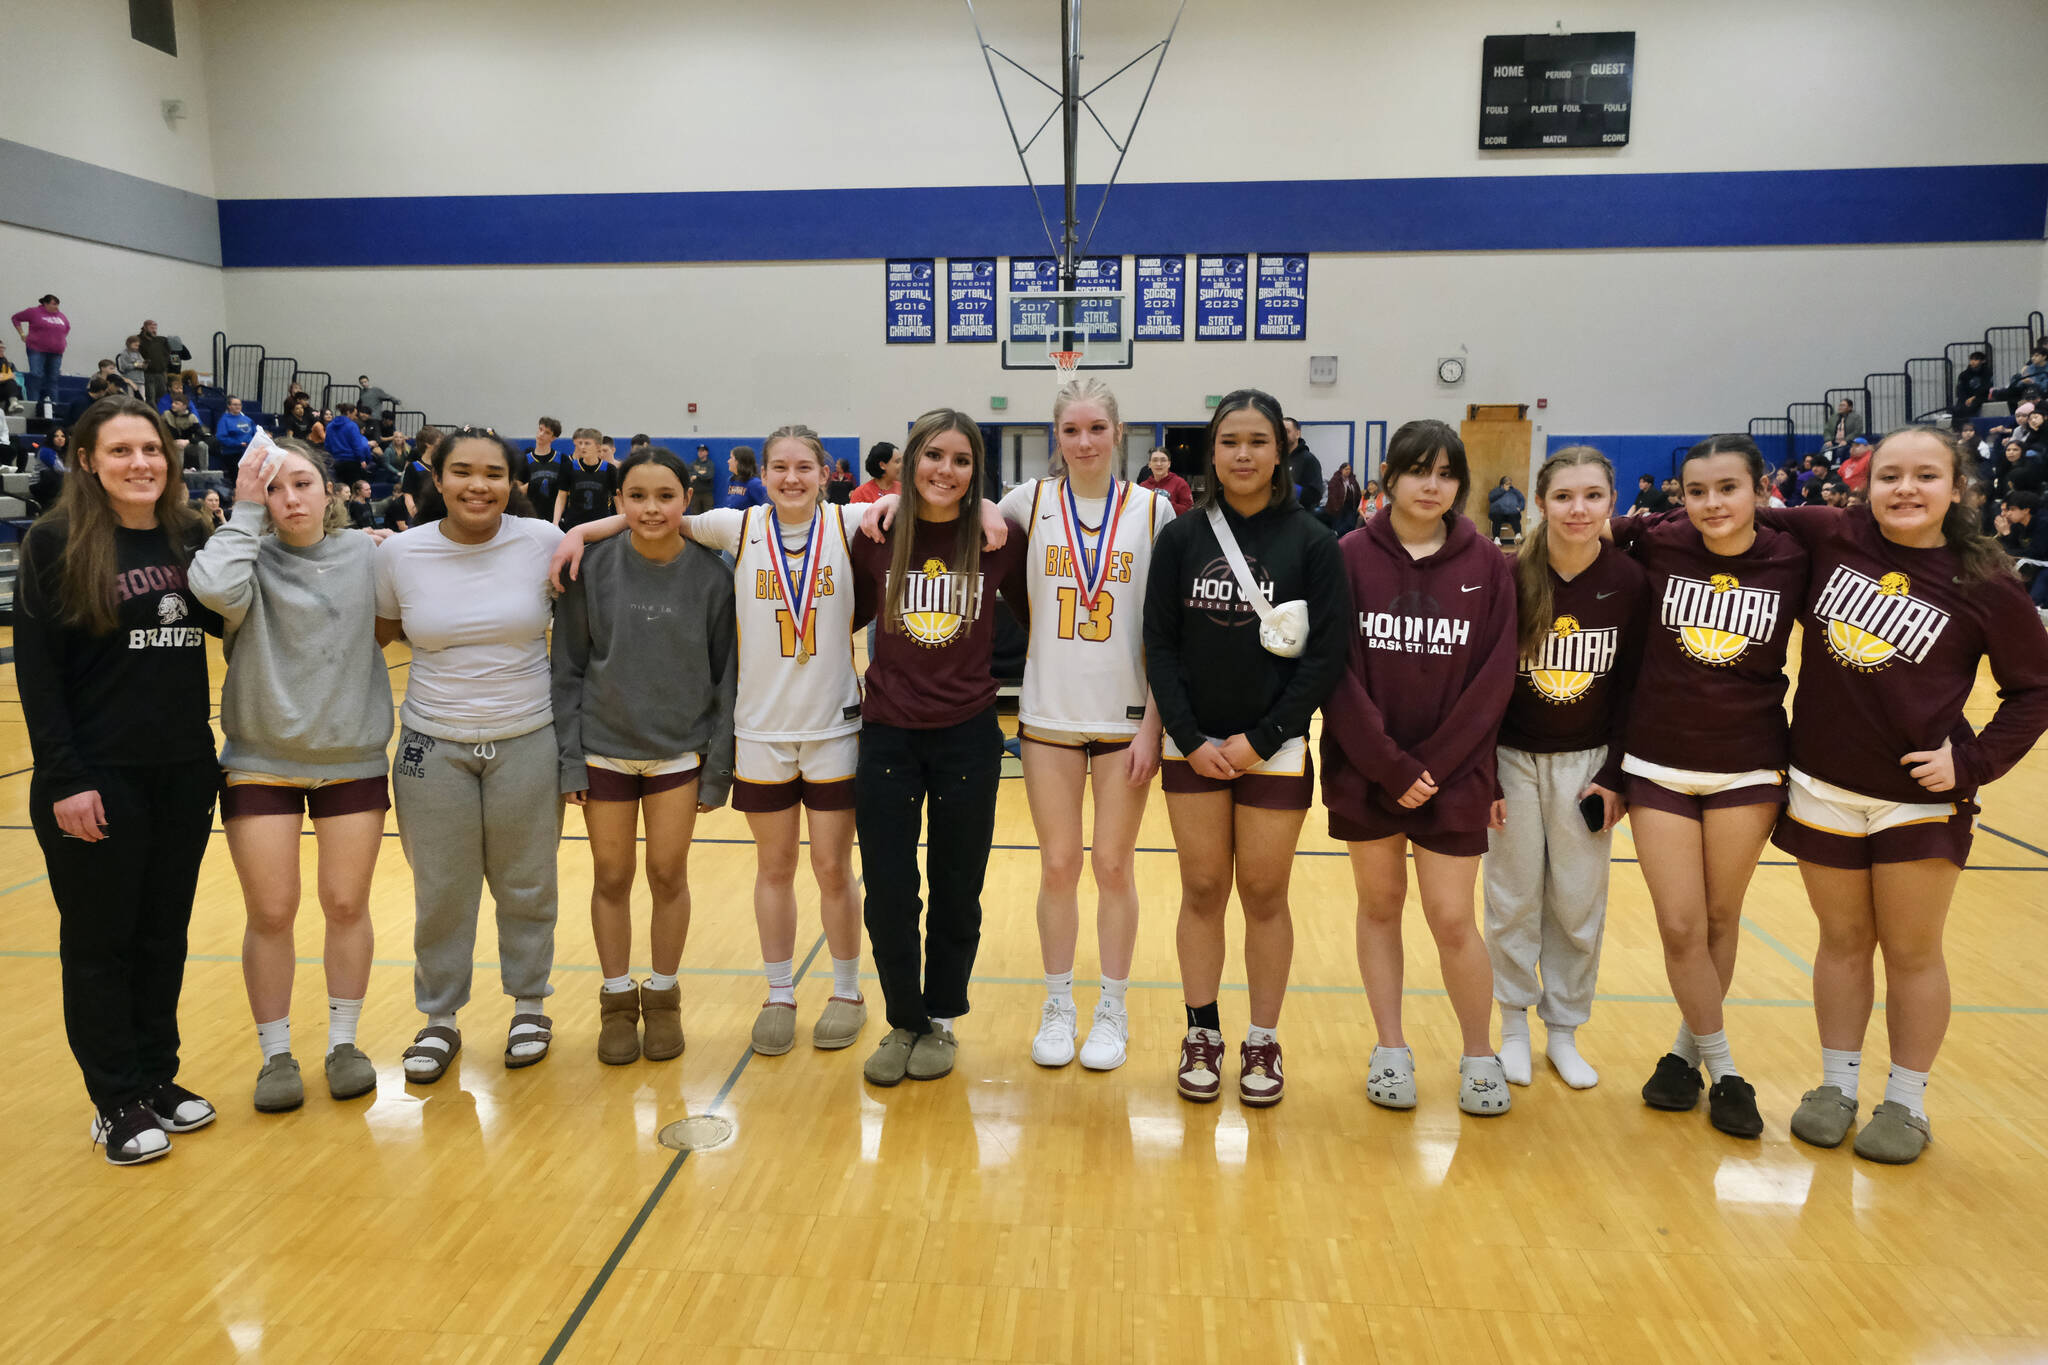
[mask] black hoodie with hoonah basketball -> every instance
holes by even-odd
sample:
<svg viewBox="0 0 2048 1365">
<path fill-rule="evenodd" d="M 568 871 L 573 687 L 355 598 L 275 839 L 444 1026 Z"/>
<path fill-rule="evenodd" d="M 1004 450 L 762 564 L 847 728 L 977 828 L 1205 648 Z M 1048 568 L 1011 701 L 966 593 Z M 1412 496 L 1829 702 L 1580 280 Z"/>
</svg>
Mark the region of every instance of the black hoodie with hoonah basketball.
<svg viewBox="0 0 2048 1365">
<path fill-rule="evenodd" d="M 1270 758 L 1286 740 L 1306 735 L 1310 721 L 1345 666 L 1350 599 L 1335 536 L 1288 495 L 1246 519 L 1222 503 L 1224 516 L 1253 576 L 1274 604 L 1306 600 L 1311 636 L 1297 659 L 1269 654 L 1258 641 L 1260 618 L 1245 597 L 1201 506 L 1165 525 L 1154 544 L 1146 598 L 1144 629 L 1147 673 L 1163 728 L 1183 754 L 1191 754 L 1207 738 L 1224 739 L 1241 732 L 1261 758 Z"/>
</svg>

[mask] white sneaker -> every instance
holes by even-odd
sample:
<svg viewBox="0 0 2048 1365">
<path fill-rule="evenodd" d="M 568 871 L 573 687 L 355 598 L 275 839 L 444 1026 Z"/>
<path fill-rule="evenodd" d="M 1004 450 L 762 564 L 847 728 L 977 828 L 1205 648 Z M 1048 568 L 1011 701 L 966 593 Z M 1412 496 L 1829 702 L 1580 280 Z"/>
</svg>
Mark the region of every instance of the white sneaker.
<svg viewBox="0 0 2048 1365">
<path fill-rule="evenodd" d="M 1031 1052 L 1033 1062 L 1043 1067 L 1062 1067 L 1074 1060 L 1077 1028 L 1077 1009 L 1071 1001 L 1062 1002 L 1048 998 L 1043 1007 L 1040 1027 L 1033 1041 Z"/>
<path fill-rule="evenodd" d="M 1079 1054 L 1080 1063 L 1084 1068 L 1097 1071 L 1113 1070 L 1123 1065 L 1126 1059 L 1129 1027 L 1127 1013 L 1103 1002 L 1095 1010 L 1090 1033 Z"/>
</svg>

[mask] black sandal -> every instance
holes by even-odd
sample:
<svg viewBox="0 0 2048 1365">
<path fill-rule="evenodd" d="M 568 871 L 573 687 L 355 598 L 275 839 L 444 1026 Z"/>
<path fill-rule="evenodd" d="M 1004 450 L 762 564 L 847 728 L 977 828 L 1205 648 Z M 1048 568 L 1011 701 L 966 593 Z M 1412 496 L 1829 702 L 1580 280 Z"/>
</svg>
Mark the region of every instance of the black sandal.
<svg viewBox="0 0 2048 1365">
<path fill-rule="evenodd" d="M 419 1074 L 408 1068 L 403 1068 L 406 1082 L 417 1084 L 432 1084 L 442 1077 L 461 1050 L 462 1043 L 459 1029 L 437 1025 L 423 1028 L 416 1034 L 414 1043 L 401 1054 L 402 1061 L 419 1058 L 436 1060 L 439 1066 L 430 1074 Z M 447 1049 L 422 1046 L 430 1040 L 446 1043 Z"/>
</svg>

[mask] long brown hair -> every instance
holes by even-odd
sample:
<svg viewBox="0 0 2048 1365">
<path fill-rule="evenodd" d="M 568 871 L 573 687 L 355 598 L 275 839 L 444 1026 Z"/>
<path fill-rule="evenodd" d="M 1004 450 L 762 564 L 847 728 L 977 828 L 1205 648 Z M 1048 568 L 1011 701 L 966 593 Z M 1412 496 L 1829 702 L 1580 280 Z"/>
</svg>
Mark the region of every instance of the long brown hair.
<svg viewBox="0 0 2048 1365">
<path fill-rule="evenodd" d="M 1525 663 L 1538 659 L 1553 626 L 1553 589 L 1549 562 L 1547 518 L 1539 516 L 1517 552 L 1514 568 L 1518 613 L 1518 654 Z M 1611 501 L 1615 491 L 1615 470 L 1610 460 L 1598 449 L 1585 444 L 1562 448 L 1547 458 L 1537 473 L 1534 488 L 1534 503 L 1541 509 L 1555 475 L 1562 470 L 1578 467 L 1596 467 L 1605 474 Z"/>
<path fill-rule="evenodd" d="M 1966 498 L 1959 498 L 1946 509 L 1941 526 L 1946 546 L 1958 558 L 1964 583 L 1984 582 L 2016 573 L 2011 559 L 1995 538 L 1982 533 L 1978 512 L 1969 506 Z M 1912 424 L 1886 433 L 1871 456 L 1870 472 L 1875 470 L 1878 452 L 1895 438 L 1921 434 L 1936 440 L 1951 455 L 1953 487 L 1958 494 L 1967 492 L 1970 475 L 1963 452 L 1951 434 L 1932 426 Z"/>
<path fill-rule="evenodd" d="M 984 479 L 985 452 L 979 426 L 970 415 L 947 407 L 924 412 L 912 427 L 902 453 L 900 499 L 891 534 L 891 556 L 885 590 L 883 628 L 891 632 L 899 631 L 902 597 L 911 565 L 921 502 L 914 479 L 917 463 L 934 438 L 948 430 L 964 436 L 973 455 L 970 482 L 960 501 L 952 559 L 955 602 L 959 603 L 962 620 L 971 626 L 976 616 L 978 596 L 973 589 L 978 580 L 982 533 L 978 511 Z"/>
<path fill-rule="evenodd" d="M 70 432 L 70 461 L 57 505 L 41 519 L 62 530 L 65 538 L 58 569 L 63 621 L 98 635 L 118 628 L 118 519 L 96 471 L 88 467 L 95 459 L 100 430 L 108 421 L 126 416 L 146 419 L 155 430 L 165 464 L 165 480 L 154 510 L 178 565 L 186 565 L 201 535 L 199 516 L 191 510 L 169 430 L 157 410 L 132 397 L 117 396 L 100 399 L 87 409 Z"/>
</svg>

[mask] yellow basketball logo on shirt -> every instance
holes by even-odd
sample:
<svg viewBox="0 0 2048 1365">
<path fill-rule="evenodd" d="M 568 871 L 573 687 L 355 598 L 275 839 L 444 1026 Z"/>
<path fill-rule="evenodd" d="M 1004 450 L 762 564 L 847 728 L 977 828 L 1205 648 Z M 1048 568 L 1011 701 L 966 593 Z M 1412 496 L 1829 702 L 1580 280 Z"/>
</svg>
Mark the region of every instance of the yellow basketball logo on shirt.
<svg viewBox="0 0 2048 1365">
<path fill-rule="evenodd" d="M 1704 580 L 1675 575 L 1668 580 L 1661 603 L 1663 624 L 1674 631 L 1686 655 L 1711 667 L 1733 664 L 1744 654 L 1752 641 L 1769 639 L 1778 624 L 1780 597 L 1774 589 L 1745 588 L 1733 574 L 1716 573 Z"/>
<path fill-rule="evenodd" d="M 1909 575 L 1894 570 L 1874 579 L 1845 565 L 1837 565 L 1813 607 L 1814 618 L 1825 623 L 1825 639 L 1830 655 L 1841 665 L 1860 671 L 1877 671 L 1900 659 L 1920 663 L 1945 628 L 1950 614 L 1926 602 L 1912 598 Z"/>
<path fill-rule="evenodd" d="M 1586 694 L 1596 679 L 1611 669 L 1618 649 L 1619 632 L 1612 628 L 1585 630 L 1574 615 L 1558 615 L 1540 656 L 1525 666 L 1530 684 L 1543 699 L 1559 704 L 1573 702 Z"/>
<path fill-rule="evenodd" d="M 900 618 L 903 632 L 918 644 L 930 648 L 942 647 L 960 636 L 968 620 L 959 609 L 960 579 L 949 571 L 943 562 L 935 558 L 926 560 L 920 569 L 907 574 L 901 599 Z M 977 579 L 975 591 L 978 600 L 981 587 Z"/>
</svg>

